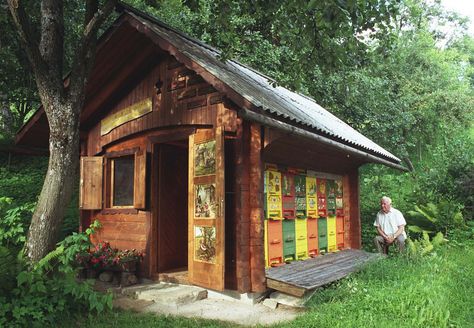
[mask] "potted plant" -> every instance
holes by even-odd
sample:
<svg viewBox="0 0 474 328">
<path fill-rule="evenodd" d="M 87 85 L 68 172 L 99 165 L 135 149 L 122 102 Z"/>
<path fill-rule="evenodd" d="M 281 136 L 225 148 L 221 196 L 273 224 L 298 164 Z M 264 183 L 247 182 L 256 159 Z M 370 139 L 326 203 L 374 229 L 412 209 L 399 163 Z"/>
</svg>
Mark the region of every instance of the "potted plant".
<svg viewBox="0 0 474 328">
<path fill-rule="evenodd" d="M 86 275 L 88 279 L 96 278 L 97 274 L 103 271 L 111 268 L 113 264 L 113 260 L 118 250 L 111 247 L 109 242 L 100 242 L 92 249 L 87 252 L 78 253 L 76 256 L 76 260 L 78 264 L 82 266 L 86 271 Z"/>
<path fill-rule="evenodd" d="M 127 250 L 120 250 L 116 253 L 113 261 L 115 265 L 117 265 L 121 271 L 128 272 L 136 272 L 138 263 L 139 263 L 143 256 L 143 254 L 135 249 L 130 250 L 126 249 Z"/>
<path fill-rule="evenodd" d="M 90 249 L 86 252 L 78 253 L 76 256 L 77 263 L 86 270 L 86 274 L 87 278 L 95 278 L 100 272 L 110 270 L 110 271 L 127 272 L 136 272 L 138 263 L 140 262 L 143 257 L 143 253 L 134 249 L 119 250 L 115 248 L 112 248 L 109 242 L 100 242 L 94 246 L 96 247 Z"/>
</svg>

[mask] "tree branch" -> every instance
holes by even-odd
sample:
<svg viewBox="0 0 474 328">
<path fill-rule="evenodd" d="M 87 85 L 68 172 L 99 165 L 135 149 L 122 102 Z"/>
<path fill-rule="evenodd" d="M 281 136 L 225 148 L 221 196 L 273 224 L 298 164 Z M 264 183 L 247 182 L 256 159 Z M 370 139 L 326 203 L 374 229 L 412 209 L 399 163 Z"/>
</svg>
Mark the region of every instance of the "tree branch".
<svg viewBox="0 0 474 328">
<path fill-rule="evenodd" d="M 20 41 L 28 57 L 29 61 L 36 76 L 40 75 L 46 71 L 46 65 L 41 55 L 39 50 L 38 41 L 35 37 L 36 33 L 26 15 L 23 7 L 19 0 L 7 0 L 9 9 L 19 36 Z"/>
<path fill-rule="evenodd" d="M 88 0 L 86 4 L 86 11 L 83 34 L 80 43 L 78 50 L 74 58 L 70 80 L 70 94 L 79 95 L 86 84 L 88 76 L 93 66 L 96 48 L 97 34 L 100 27 L 112 12 L 118 0 L 107 0 L 102 9 L 98 9 L 98 0 Z"/>
<path fill-rule="evenodd" d="M 97 0 L 89 0 L 87 4 L 89 8 L 86 11 L 87 16 L 91 17 L 84 27 L 84 31 L 82 41 L 83 46 L 87 48 L 92 40 L 96 41 L 97 37 L 97 33 L 99 29 L 103 23 L 109 16 L 119 0 L 108 0 L 104 5 L 102 9 L 97 9 Z M 96 11 L 92 16 L 92 11 L 95 7 Z"/>
</svg>

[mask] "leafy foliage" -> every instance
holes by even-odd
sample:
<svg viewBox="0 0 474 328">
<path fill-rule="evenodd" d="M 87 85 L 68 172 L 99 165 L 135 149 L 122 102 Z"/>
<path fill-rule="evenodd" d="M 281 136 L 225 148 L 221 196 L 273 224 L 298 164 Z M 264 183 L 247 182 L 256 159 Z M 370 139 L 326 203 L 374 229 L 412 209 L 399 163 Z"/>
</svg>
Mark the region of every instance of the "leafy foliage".
<svg viewBox="0 0 474 328">
<path fill-rule="evenodd" d="M 78 283 L 76 279 L 75 258 L 77 252 L 84 251 L 90 247 L 89 235 L 93 233 L 100 225 L 97 221 L 84 233 L 71 235 L 59 244 L 57 248 L 37 263 L 33 268 L 29 268 L 21 255 L 16 262 L 10 250 L 0 246 L 0 277 L 2 281 L 2 296 L 0 296 L 0 326 L 36 326 L 55 325 L 62 317 L 82 311 L 88 311 L 98 313 L 112 308 L 112 298 L 110 294 L 103 295 L 93 291 L 91 282 Z"/>
<path fill-rule="evenodd" d="M 26 240 L 26 235 L 28 228 L 30 217 L 34 207 L 34 204 L 28 203 L 18 207 L 11 207 L 12 199 L 5 197 L 0 197 L 0 216 L 3 220 L 0 220 L 0 245 L 10 248 L 19 249 L 21 248 Z"/>
<path fill-rule="evenodd" d="M 11 199 L 11 203 L 8 208 L 20 208 L 24 219 L 25 230 L 29 225 L 31 215 L 27 217 L 27 210 L 35 204 L 42 187 L 47 166 L 47 158 L 36 156 L 30 156 L 15 154 L 8 154 L 0 152 L 0 197 L 5 196 Z M 78 196 L 78 184 L 77 182 L 71 203 L 66 212 L 61 232 L 60 240 L 71 233 L 78 230 L 79 223 Z M 1 209 L 0 211 L 0 217 L 2 217 Z"/>
<path fill-rule="evenodd" d="M 429 203 L 426 205 L 415 205 L 415 211 L 408 211 L 408 222 L 410 230 L 419 233 L 426 232 L 431 233 L 438 232 L 442 230 L 446 233 L 448 229 L 458 227 L 456 228 L 464 227 L 464 220 L 461 212 L 459 206 L 446 201 L 443 201 L 437 205 L 433 203 Z"/>
<path fill-rule="evenodd" d="M 417 240 L 413 240 L 409 238 L 407 240 L 407 245 L 406 256 L 411 259 L 415 260 L 432 252 L 442 244 L 446 242 L 445 238 L 441 232 L 438 232 L 431 240 L 427 232 L 423 230 L 422 234 L 422 238 Z"/>
</svg>

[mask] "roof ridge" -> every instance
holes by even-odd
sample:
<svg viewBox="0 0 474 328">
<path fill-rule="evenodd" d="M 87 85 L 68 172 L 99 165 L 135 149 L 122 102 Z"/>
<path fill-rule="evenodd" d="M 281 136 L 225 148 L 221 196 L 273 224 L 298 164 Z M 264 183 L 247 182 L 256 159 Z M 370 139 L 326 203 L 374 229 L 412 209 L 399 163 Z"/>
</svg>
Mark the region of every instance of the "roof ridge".
<svg viewBox="0 0 474 328">
<path fill-rule="evenodd" d="M 213 61 L 217 72 L 221 69 L 230 75 L 226 77 L 227 83 L 245 98 L 264 111 L 289 120 L 299 125 L 307 126 L 316 134 L 322 133 L 335 139 L 394 161 L 402 161 L 397 157 L 320 105 L 310 96 L 290 89 L 280 84 L 274 79 L 269 77 L 255 69 L 234 59 L 219 60 L 218 56 L 221 51 L 172 27 L 156 18 L 121 1 L 118 9 L 135 18 L 156 27 L 158 32 L 161 28 L 162 33 L 175 34 L 177 39 L 181 39 L 184 44 L 188 43 L 192 48 L 201 49 L 202 55 L 206 54 Z M 234 77 L 243 79 L 247 82 L 255 82 L 256 88 L 260 87 L 265 89 L 272 94 L 275 99 L 263 97 L 253 98 L 253 90 L 246 90 L 244 86 L 239 86 L 229 79 Z M 321 115 L 325 120 L 316 122 L 316 114 Z M 187 55 L 196 57 L 200 55 L 192 52 Z M 343 133 L 347 127 L 351 128 L 349 133 Z M 281 103 L 282 99 L 285 104 L 283 108 Z M 194 58 L 198 60 L 206 60 L 201 58 Z M 327 119 L 337 124 L 329 123 Z"/>
<path fill-rule="evenodd" d="M 127 11 L 135 14 L 150 21 L 179 35 L 182 37 L 218 54 L 222 54 L 222 51 L 198 39 L 191 36 L 190 35 L 175 28 L 157 18 L 122 1 L 119 1 L 116 8 L 120 11 Z M 232 62 L 240 66 L 244 67 L 261 76 L 274 83 L 281 87 L 277 80 L 261 72 L 254 68 L 235 59 L 226 59 L 227 61 Z M 295 91 L 289 90 L 293 92 Z"/>
</svg>

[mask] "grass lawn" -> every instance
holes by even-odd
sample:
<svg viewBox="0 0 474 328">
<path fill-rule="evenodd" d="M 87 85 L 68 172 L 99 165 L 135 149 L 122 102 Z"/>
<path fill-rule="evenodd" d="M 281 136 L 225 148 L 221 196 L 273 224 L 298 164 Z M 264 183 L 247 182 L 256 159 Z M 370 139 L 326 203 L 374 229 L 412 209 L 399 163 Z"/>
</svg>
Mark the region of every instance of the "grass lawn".
<svg viewBox="0 0 474 328">
<path fill-rule="evenodd" d="M 363 271 L 318 292 L 308 303 L 308 311 L 293 321 L 276 327 L 384 327 L 474 327 L 474 245 L 467 246 L 452 248 L 445 247 L 432 255 L 416 260 L 411 260 L 401 257 L 391 257 L 372 264 Z M 230 327 L 234 325 L 214 321 L 147 315 L 118 311 L 76 321 L 74 326 L 102 327 Z"/>
</svg>

